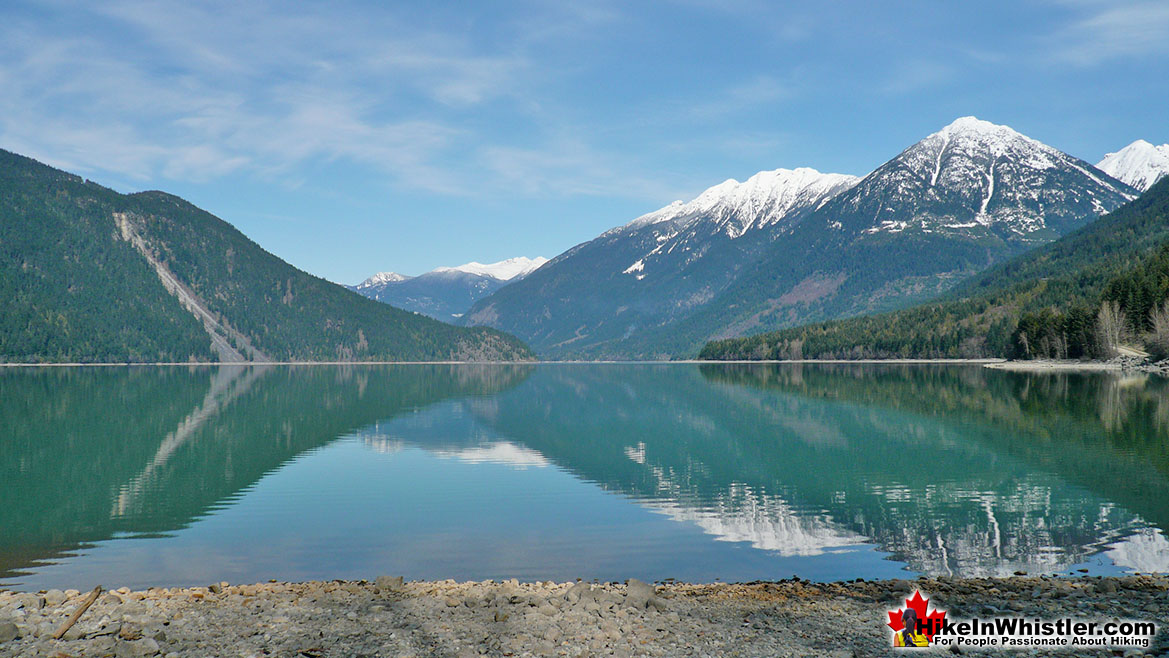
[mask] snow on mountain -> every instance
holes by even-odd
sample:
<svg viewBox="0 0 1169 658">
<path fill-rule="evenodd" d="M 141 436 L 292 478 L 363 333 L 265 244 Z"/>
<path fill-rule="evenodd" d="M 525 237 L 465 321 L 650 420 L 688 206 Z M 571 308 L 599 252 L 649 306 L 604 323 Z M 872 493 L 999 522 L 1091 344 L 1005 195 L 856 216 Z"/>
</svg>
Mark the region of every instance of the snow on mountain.
<svg viewBox="0 0 1169 658">
<path fill-rule="evenodd" d="M 540 267 L 550 259 L 543 257 L 530 258 L 524 257 L 515 257 L 494 263 L 484 264 L 477 262 L 472 262 L 454 267 L 438 267 L 433 272 L 441 272 L 458 271 L 485 276 L 489 276 L 502 281 L 508 281 L 517 277 L 525 276 Z"/>
<path fill-rule="evenodd" d="M 355 287 L 359 290 L 391 283 L 401 282 L 411 279 L 412 277 L 393 272 L 379 272 L 368 278 Z"/>
<path fill-rule="evenodd" d="M 542 257 L 533 258 L 517 257 L 491 264 L 469 263 L 456 267 L 440 267 L 415 277 L 389 272 L 378 273 L 352 288 L 358 293 L 375 300 L 408 310 L 414 311 L 447 322 L 455 322 L 479 299 L 514 281 L 521 279 L 548 261 Z"/>
<path fill-rule="evenodd" d="M 1141 191 L 1147 190 L 1161 178 L 1169 173 L 1169 143 L 1156 146 L 1141 138 L 1115 153 L 1108 153 L 1096 166 L 1111 176 L 1128 184 Z"/>
<path fill-rule="evenodd" d="M 866 233 L 899 232 L 913 227 L 928 232 L 971 234 L 989 231 L 1007 235 L 1024 236 L 1090 215 L 1099 215 L 1134 197 L 1137 191 L 1116 181 L 1089 164 L 1007 127 L 968 116 L 958 119 L 910 147 L 864 179 L 848 193 L 852 209 L 869 224 Z"/>
<path fill-rule="evenodd" d="M 841 174 L 821 173 L 812 168 L 782 169 L 759 172 L 741 183 L 733 179 L 729 179 L 706 190 L 690 202 L 677 201 L 663 208 L 640 217 L 616 230 L 634 228 L 677 220 L 708 221 L 720 226 L 730 238 L 738 238 L 751 229 L 774 225 L 798 210 L 813 209 L 829 198 L 860 181 L 859 177 Z"/>
<path fill-rule="evenodd" d="M 731 179 L 709 188 L 689 202 L 678 201 L 607 232 L 600 238 L 640 241 L 646 245 L 621 272 L 640 281 L 650 274 L 646 269 L 675 271 L 693 264 L 711 253 L 712 244 L 765 232 L 769 236 L 782 231 L 808 213 L 820 207 L 829 199 L 857 183 L 858 177 L 842 174 L 822 173 L 810 168 L 782 169 L 757 173 L 741 183 Z"/>
<path fill-rule="evenodd" d="M 686 202 L 676 202 L 610 230 L 559 255 L 533 275 L 481 299 L 467 312 L 463 323 L 489 325 L 519 336 L 547 355 L 676 357 L 704 340 L 895 308 L 941 293 L 970 274 L 1034 246 L 1058 238 L 1133 199 L 1140 192 L 1090 164 L 1003 126 L 964 116 L 920 140 L 861 179 L 807 169 L 763 171 L 742 182 L 728 179 Z"/>
</svg>

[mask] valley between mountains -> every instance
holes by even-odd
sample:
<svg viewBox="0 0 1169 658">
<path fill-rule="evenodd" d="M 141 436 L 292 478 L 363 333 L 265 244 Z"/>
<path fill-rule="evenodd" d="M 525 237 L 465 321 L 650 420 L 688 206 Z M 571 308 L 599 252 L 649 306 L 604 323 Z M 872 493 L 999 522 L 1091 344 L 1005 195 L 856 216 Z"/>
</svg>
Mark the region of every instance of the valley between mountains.
<svg viewBox="0 0 1169 658">
<path fill-rule="evenodd" d="M 864 176 L 782 168 L 714 185 L 690 201 L 676 201 L 577 245 L 552 259 L 519 256 L 496 263 L 472 263 L 409 276 L 386 270 L 354 286 L 340 286 L 298 270 L 266 251 L 220 219 L 162 191 L 124 195 L 10 152 L 0 152 L 0 298 L 5 304 L 0 362 L 115 362 L 501 360 L 553 359 L 826 358 L 1088 357 L 1112 350 L 1097 334 L 1102 304 L 1118 314 L 1116 337 L 1157 352 L 1160 332 L 1169 340 L 1169 286 L 1163 283 L 1169 227 L 1164 203 L 1169 146 L 1138 140 L 1093 165 L 1004 126 L 964 116 L 920 140 Z"/>
</svg>

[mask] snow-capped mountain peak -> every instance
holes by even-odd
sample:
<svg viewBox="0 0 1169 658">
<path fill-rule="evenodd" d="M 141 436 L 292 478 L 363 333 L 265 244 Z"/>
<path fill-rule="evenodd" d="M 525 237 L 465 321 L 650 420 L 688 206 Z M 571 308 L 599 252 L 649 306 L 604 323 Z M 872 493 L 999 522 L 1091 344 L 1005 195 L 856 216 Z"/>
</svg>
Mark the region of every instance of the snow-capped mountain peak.
<svg viewBox="0 0 1169 658">
<path fill-rule="evenodd" d="M 412 277 L 393 272 L 378 272 L 357 285 L 358 290 L 386 284 L 404 281 Z"/>
<path fill-rule="evenodd" d="M 949 148 L 962 149 L 966 155 L 998 157 L 1009 156 L 1021 157 L 1027 160 L 1026 165 L 1036 169 L 1043 169 L 1057 166 L 1058 158 L 1062 153 L 1056 149 L 1020 133 L 1008 126 L 992 123 L 969 115 L 955 120 L 937 132 L 927 137 L 922 143 L 943 143 L 938 153 L 939 157 Z"/>
<path fill-rule="evenodd" d="M 1091 214 L 1101 214 L 1136 196 L 1133 189 L 1112 179 L 1093 166 L 1007 127 L 966 115 L 926 137 L 869 175 L 846 196 L 854 211 L 869 208 L 857 216 L 872 218 L 865 233 L 898 232 L 912 228 L 928 232 L 981 234 L 990 231 L 1004 235 L 1027 236 L 1065 221 Z"/>
<path fill-rule="evenodd" d="M 861 179 L 851 175 L 822 173 L 814 169 L 803 167 L 795 169 L 781 169 L 759 172 L 742 182 L 730 179 L 709 188 L 689 202 L 676 201 L 665 207 L 637 218 L 618 230 L 634 228 L 675 220 L 704 218 L 720 225 L 731 238 L 739 237 L 752 228 L 774 225 L 795 211 L 814 208 L 832 196 L 852 186 Z"/>
<path fill-rule="evenodd" d="M 1119 151 L 1107 154 L 1096 166 L 1111 176 L 1128 184 L 1141 191 L 1147 190 L 1161 178 L 1169 173 L 1169 144 L 1155 145 L 1142 139 L 1138 139 Z"/>
<path fill-rule="evenodd" d="M 1021 137 L 1025 139 L 1029 139 L 1019 133 L 1008 126 L 994 123 L 971 116 L 964 116 L 956 119 L 941 129 L 938 133 L 953 135 L 979 135 L 989 137 L 999 137 L 1012 138 Z"/>
<path fill-rule="evenodd" d="M 434 272 L 442 272 L 457 271 L 491 277 L 503 281 L 508 281 L 516 277 L 525 276 L 549 261 L 544 257 L 529 258 L 525 257 L 515 257 L 505 260 L 488 264 L 473 262 L 454 267 L 437 267 Z"/>
</svg>

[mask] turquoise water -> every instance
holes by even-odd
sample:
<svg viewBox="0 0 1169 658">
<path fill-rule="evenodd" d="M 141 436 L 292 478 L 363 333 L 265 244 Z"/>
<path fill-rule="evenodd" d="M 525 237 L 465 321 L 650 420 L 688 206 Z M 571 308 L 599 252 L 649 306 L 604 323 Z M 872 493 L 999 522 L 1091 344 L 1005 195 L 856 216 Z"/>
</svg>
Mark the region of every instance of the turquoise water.
<svg viewBox="0 0 1169 658">
<path fill-rule="evenodd" d="M 893 577 L 921 574 L 1107 573 L 1169 571 L 1169 387 L 1163 379 L 1108 375 L 1016 374 L 969 366 L 781 365 L 563 365 L 0 369 L 0 586 L 14 588 L 175 585 L 404 575 L 409 579 L 554 579 L 735 581 L 800 577 L 816 580 Z"/>
</svg>

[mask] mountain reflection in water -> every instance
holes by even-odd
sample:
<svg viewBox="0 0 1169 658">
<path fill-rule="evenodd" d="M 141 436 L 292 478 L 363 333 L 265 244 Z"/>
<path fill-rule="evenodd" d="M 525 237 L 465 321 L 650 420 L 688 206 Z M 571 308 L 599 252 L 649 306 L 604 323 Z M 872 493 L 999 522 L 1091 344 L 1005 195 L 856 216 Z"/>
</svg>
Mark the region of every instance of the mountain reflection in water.
<svg viewBox="0 0 1169 658">
<path fill-rule="evenodd" d="M 287 506 L 258 485 L 295 464 L 305 473 L 321 472 L 329 448 L 355 441 L 381 460 L 342 474 L 321 518 L 341 524 L 351 508 L 365 507 L 394 462 L 412 464 L 418 483 L 398 482 L 403 516 L 352 541 L 397 546 L 392 567 L 423 576 L 449 559 L 466 578 L 508 575 L 509 534 L 523 527 L 528 539 L 513 562 L 532 565 L 523 575 L 542 578 L 643 576 L 656 573 L 779 578 L 804 568 L 829 577 L 872 575 L 872 556 L 919 573 L 973 576 L 1059 572 L 1081 567 L 1095 571 L 1169 571 L 1169 390 L 1164 379 L 1105 375 L 1007 373 L 975 367 L 868 365 L 577 365 L 252 367 L 0 370 L 0 463 L 9 476 L 0 486 L 0 584 L 35 583 L 40 572 L 79 570 L 112 540 L 162 541 L 137 547 L 162 550 L 194 526 L 232 511 Z M 434 542 L 472 532 L 462 522 L 471 503 L 484 523 L 473 530 L 484 549 L 444 557 Z M 481 471 L 488 491 L 520 487 L 506 506 L 468 500 L 463 481 Z M 265 567 L 256 577 L 317 574 L 221 538 Z M 590 524 L 587 528 L 546 521 L 532 510 L 553 504 Z M 386 564 L 355 550 L 335 568 L 365 574 Z M 168 583 L 167 573 L 156 573 L 151 582 Z M 589 497 L 596 487 L 609 498 Z"/>
</svg>

